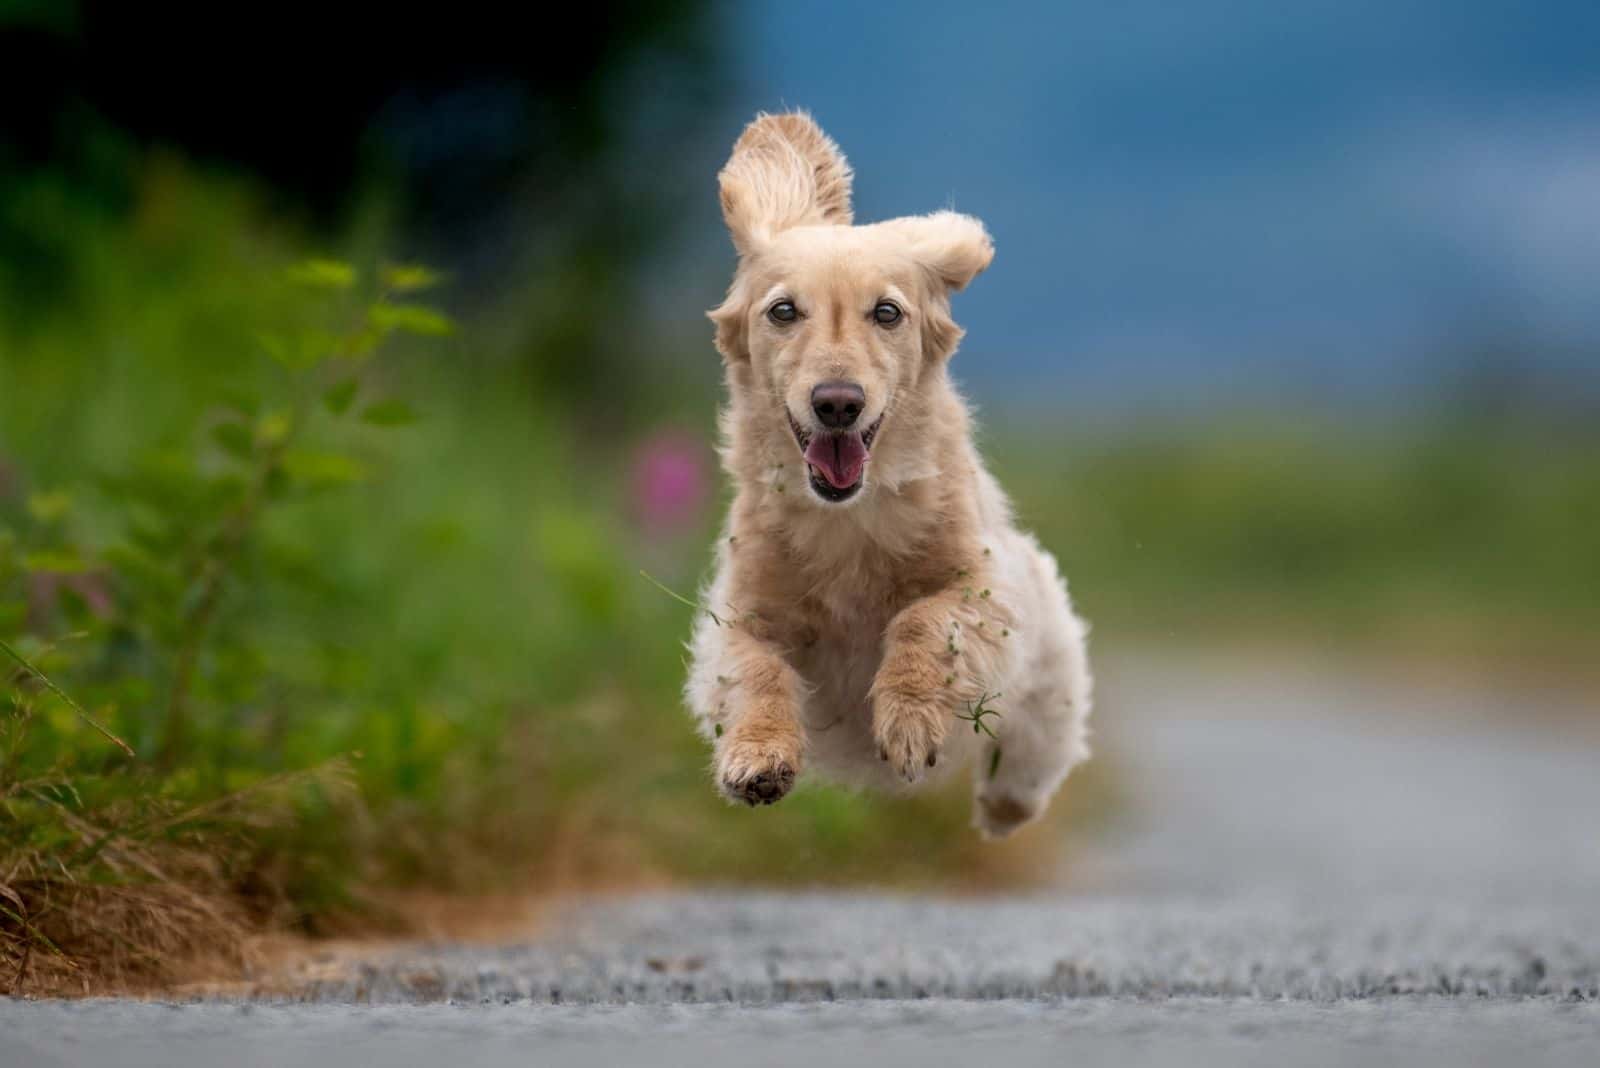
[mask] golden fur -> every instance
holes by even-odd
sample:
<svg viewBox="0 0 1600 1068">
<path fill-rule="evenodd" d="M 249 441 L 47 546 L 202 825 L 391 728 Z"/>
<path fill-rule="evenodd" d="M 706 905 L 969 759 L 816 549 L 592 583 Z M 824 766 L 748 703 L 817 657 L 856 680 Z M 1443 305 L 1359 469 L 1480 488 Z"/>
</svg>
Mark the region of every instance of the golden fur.
<svg viewBox="0 0 1600 1068">
<path fill-rule="evenodd" d="M 781 799 L 804 767 L 868 785 L 914 785 L 978 757 L 974 822 L 984 834 L 1003 835 L 1037 816 L 1071 767 L 1086 758 L 1090 688 L 1082 622 L 1073 614 L 1053 558 L 1013 525 L 1008 503 L 973 446 L 970 417 L 946 370 L 963 332 L 951 318 L 950 297 L 990 264 L 994 250 L 981 222 L 949 211 L 853 226 L 849 166 L 833 142 L 803 113 L 758 116 L 742 134 L 720 176 L 722 209 L 740 260 L 727 299 L 710 313 L 726 372 L 728 403 L 722 414 L 722 456 L 736 492 L 705 599 L 715 613 L 697 622 L 685 698 L 714 746 L 717 784 L 730 798 L 755 803 Z M 858 492 L 841 504 L 813 492 L 797 428 L 812 425 L 811 390 L 820 382 L 858 383 L 866 395 L 859 426 L 878 425 Z M 994 694 L 993 742 L 955 717 Z M 888 299 L 904 312 L 892 326 L 874 320 L 873 308 Z M 795 322 L 774 322 L 768 310 L 781 299 L 801 309 Z"/>
</svg>

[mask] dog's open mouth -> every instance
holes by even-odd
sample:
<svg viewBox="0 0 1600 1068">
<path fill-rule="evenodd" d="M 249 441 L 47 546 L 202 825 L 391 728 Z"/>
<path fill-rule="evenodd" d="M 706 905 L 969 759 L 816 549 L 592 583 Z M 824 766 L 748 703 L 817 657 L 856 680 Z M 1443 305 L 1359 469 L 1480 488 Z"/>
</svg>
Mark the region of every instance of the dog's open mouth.
<svg viewBox="0 0 1600 1068">
<path fill-rule="evenodd" d="M 861 488 L 871 447 L 883 420 L 882 416 L 863 430 L 837 431 L 811 431 L 800 426 L 793 416 L 788 415 L 790 427 L 804 455 L 812 489 L 823 499 L 833 502 L 842 502 L 854 496 Z"/>
</svg>

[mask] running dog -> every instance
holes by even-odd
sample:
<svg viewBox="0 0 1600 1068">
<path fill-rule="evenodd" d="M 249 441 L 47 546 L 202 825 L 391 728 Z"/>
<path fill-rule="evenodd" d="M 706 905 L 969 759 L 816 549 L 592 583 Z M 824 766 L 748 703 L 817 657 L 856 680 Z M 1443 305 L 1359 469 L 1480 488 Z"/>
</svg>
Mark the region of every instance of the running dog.
<svg viewBox="0 0 1600 1068">
<path fill-rule="evenodd" d="M 759 115 L 744 131 L 719 177 L 721 206 L 739 261 L 726 301 L 711 312 L 729 394 L 721 416 L 721 457 L 736 491 L 693 634 L 686 700 L 714 752 L 715 782 L 728 798 L 753 804 L 778 802 L 806 770 L 860 785 L 905 789 L 970 765 L 975 783 L 974 825 L 986 836 L 1002 837 L 1039 816 L 1072 767 L 1086 759 L 1091 692 L 1084 622 L 1075 614 L 1054 558 L 1014 523 L 1008 501 L 974 446 L 971 414 L 948 374 L 962 331 L 952 318 L 950 298 L 990 264 L 994 246 L 979 220 L 947 211 L 862 225 L 852 223 L 851 168 L 837 147 L 805 113 Z"/>
</svg>

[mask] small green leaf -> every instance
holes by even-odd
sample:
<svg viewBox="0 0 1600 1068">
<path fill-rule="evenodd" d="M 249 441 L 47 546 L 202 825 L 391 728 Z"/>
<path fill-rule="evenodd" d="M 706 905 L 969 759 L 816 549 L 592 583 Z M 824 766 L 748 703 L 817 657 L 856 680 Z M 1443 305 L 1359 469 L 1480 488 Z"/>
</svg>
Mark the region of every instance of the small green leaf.
<svg viewBox="0 0 1600 1068">
<path fill-rule="evenodd" d="M 291 420 L 289 414 L 282 412 L 269 412 L 260 419 L 257 425 L 257 434 L 262 441 L 268 444 L 278 444 L 286 439 L 291 429 Z"/>
<path fill-rule="evenodd" d="M 369 317 L 373 324 L 385 329 L 425 336 L 441 336 L 453 333 L 455 325 L 451 319 L 437 310 L 423 305 L 405 305 L 380 303 L 370 306 Z"/>
<path fill-rule="evenodd" d="M 324 402 L 328 410 L 335 415 L 341 415 L 348 411 L 356 395 L 359 386 L 355 379 L 349 379 L 338 383 L 328 389 L 324 394 Z"/>
<path fill-rule="evenodd" d="M 165 556 L 175 556 L 179 537 L 179 525 L 168 521 L 167 517 L 147 508 L 130 508 L 126 524 L 126 534 L 130 543 L 150 553 Z"/>
<path fill-rule="evenodd" d="M 265 482 L 265 487 L 268 497 L 275 500 L 280 499 L 287 493 L 290 487 L 290 478 L 281 466 L 273 466 L 268 473 Z"/>
<path fill-rule="evenodd" d="M 259 412 L 260 404 L 258 398 L 252 394 L 236 387 L 224 387 L 220 397 L 220 403 L 231 410 L 245 416 L 253 418 Z"/>
<path fill-rule="evenodd" d="M 719 738 L 723 736 L 724 732 L 724 728 L 722 724 L 718 723 L 714 725 L 714 732 L 716 737 Z"/>
<path fill-rule="evenodd" d="M 239 459 L 248 459 L 254 452 L 254 437 L 250 430 L 239 423 L 228 422 L 216 425 L 212 430 L 212 436 L 216 443 L 225 451 Z"/>
<path fill-rule="evenodd" d="M 349 360 L 358 361 L 366 358 L 376 351 L 389 331 L 374 324 L 368 324 L 365 328 L 346 337 L 336 350 L 336 355 Z"/>
<path fill-rule="evenodd" d="M 401 293 L 421 291 L 438 285 L 443 279 L 441 275 L 422 265 L 408 264 L 389 265 L 382 271 L 381 278 L 382 284 L 388 289 Z"/>
<path fill-rule="evenodd" d="M 996 775 L 1000 767 L 1002 756 L 1002 750 L 996 745 L 991 757 L 988 770 L 988 778 L 992 780 Z"/>
<path fill-rule="evenodd" d="M 54 523 L 66 517 L 71 508 L 72 498 L 66 491 L 36 492 L 29 496 L 27 502 L 28 513 L 38 522 L 47 524 Z"/>
<path fill-rule="evenodd" d="M 287 278 L 292 283 L 315 288 L 334 289 L 347 289 L 353 286 L 356 280 L 356 273 L 353 266 L 344 262 L 330 259 L 312 258 L 301 262 L 287 269 Z"/>
<path fill-rule="evenodd" d="M 345 343 L 345 336 L 327 329 L 306 329 L 299 339 L 300 355 L 298 367 L 313 367 L 322 360 L 341 351 Z"/>
<path fill-rule="evenodd" d="M 417 421 L 419 415 L 403 400 L 387 400 L 378 402 L 367 407 L 361 412 L 361 420 L 366 423 L 378 426 L 393 427 L 408 425 Z"/>
<path fill-rule="evenodd" d="M 174 577 L 164 560 L 168 558 L 154 556 L 132 543 L 120 543 L 107 547 L 101 557 L 117 574 L 121 581 L 135 581 L 148 590 L 166 592 L 173 588 Z"/>
<path fill-rule="evenodd" d="M 276 361 L 287 366 L 291 364 L 293 359 L 293 349 L 285 338 L 279 335 L 269 334 L 262 334 L 258 336 L 258 340 L 264 350 Z"/>
<path fill-rule="evenodd" d="M 282 466 L 287 475 L 307 488 L 317 489 L 348 485 L 362 481 L 366 478 L 366 468 L 354 458 L 340 454 L 302 451 L 293 451 L 284 456 Z"/>
<path fill-rule="evenodd" d="M 272 359 L 289 370 L 300 370 L 314 365 L 322 354 L 314 338 L 291 338 L 276 334 L 261 334 L 258 341 Z"/>
<path fill-rule="evenodd" d="M 74 550 L 46 550 L 25 554 L 22 561 L 25 569 L 31 572 L 47 572 L 67 574 L 79 573 L 85 570 L 85 564 Z"/>
</svg>

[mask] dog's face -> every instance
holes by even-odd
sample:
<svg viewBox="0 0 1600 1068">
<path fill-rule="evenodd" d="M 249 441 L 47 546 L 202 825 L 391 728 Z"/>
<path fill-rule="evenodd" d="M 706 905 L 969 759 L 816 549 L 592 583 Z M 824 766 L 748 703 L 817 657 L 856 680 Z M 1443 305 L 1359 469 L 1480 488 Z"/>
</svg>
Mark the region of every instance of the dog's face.
<svg viewBox="0 0 1600 1068">
<path fill-rule="evenodd" d="M 868 469 L 884 436 L 919 431 L 920 419 L 895 420 L 896 413 L 912 411 L 929 369 L 950 357 L 961 334 L 949 314 L 949 296 L 989 264 L 993 250 L 980 222 L 948 212 L 863 226 L 850 225 L 849 168 L 838 151 L 806 115 L 761 116 L 745 131 L 721 177 L 724 212 L 741 261 L 727 300 L 712 313 L 723 357 L 748 369 L 729 381 L 748 383 L 745 410 L 788 438 L 805 471 L 808 491 L 815 500 L 834 506 L 859 500 L 868 486 Z"/>
</svg>

